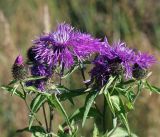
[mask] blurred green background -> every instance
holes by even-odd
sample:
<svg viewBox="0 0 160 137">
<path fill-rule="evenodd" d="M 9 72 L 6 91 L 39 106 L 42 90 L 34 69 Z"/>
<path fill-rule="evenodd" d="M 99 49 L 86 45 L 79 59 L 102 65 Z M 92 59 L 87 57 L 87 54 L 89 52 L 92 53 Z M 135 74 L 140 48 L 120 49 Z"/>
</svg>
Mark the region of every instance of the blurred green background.
<svg viewBox="0 0 160 137">
<path fill-rule="evenodd" d="M 0 61 L 1 65 L 0 70 L 0 84 L 7 84 L 12 79 L 11 74 L 11 68 L 14 60 L 19 53 L 21 53 L 25 56 L 26 50 L 32 45 L 31 41 L 37 36 L 50 30 L 53 30 L 58 22 L 64 22 L 69 23 L 85 32 L 88 32 L 99 38 L 102 37 L 107 36 L 110 42 L 121 39 L 126 42 L 129 47 L 135 48 L 155 55 L 158 61 L 160 57 L 160 0 L 0 0 Z M 160 96 L 146 92 L 141 95 L 136 105 L 135 109 L 129 116 L 131 128 L 135 133 L 141 137 L 160 137 Z M 28 125 L 27 117 L 28 113 L 22 100 L 16 97 L 12 97 L 1 91 L 0 100 L 0 137 L 26 137 L 31 135 L 25 133 L 20 135 L 15 134 L 16 129 L 22 128 Z M 160 87 L 160 64 L 158 63 L 152 68 L 153 74 L 150 79 L 153 84 Z M 81 131 L 84 136 L 88 136 L 92 130 L 92 121 L 86 125 L 85 130 Z M 67 83 L 71 86 L 79 85 L 79 81 L 71 80 Z M 56 124 L 60 119 L 58 115 L 55 115 L 54 120 Z M 79 73 L 77 72 L 72 78 L 78 79 Z M 77 100 L 78 105 L 84 103 Z M 68 106 L 68 113 L 70 111 L 71 106 Z"/>
</svg>

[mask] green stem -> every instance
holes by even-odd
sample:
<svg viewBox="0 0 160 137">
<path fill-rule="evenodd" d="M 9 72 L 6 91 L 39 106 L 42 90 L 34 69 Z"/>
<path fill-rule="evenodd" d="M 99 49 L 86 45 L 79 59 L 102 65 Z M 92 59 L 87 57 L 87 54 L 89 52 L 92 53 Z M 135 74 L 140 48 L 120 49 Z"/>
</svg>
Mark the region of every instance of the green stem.
<svg viewBox="0 0 160 137">
<path fill-rule="evenodd" d="M 84 81 L 86 81 L 84 70 L 83 66 L 80 66 L 84 64 L 79 64 L 80 69 L 83 80 Z M 88 84 L 86 82 L 85 84 L 86 88 L 88 88 Z"/>
<path fill-rule="evenodd" d="M 53 124 L 52 123 L 54 114 L 53 107 L 52 109 L 49 105 L 50 111 L 50 119 L 49 128 L 49 132 L 51 132 L 53 127 L 52 128 Z M 52 135 L 50 136 L 52 137 Z"/>
<path fill-rule="evenodd" d="M 49 132 L 48 124 L 46 114 L 44 103 L 42 106 L 44 118 L 46 127 L 47 132 Z"/>
<path fill-rule="evenodd" d="M 35 115 L 30 108 L 26 100 L 26 93 L 27 93 L 22 82 L 20 82 L 21 87 L 23 91 L 25 99 L 24 97 L 24 100 L 26 105 L 31 114 L 33 115 L 35 119 L 41 127 L 42 125 L 42 123 L 37 119 Z"/>
<path fill-rule="evenodd" d="M 139 84 L 138 82 L 138 88 L 137 93 L 133 101 L 134 105 L 136 101 L 140 94 L 142 90 L 142 84 L 141 80 Z"/>
</svg>

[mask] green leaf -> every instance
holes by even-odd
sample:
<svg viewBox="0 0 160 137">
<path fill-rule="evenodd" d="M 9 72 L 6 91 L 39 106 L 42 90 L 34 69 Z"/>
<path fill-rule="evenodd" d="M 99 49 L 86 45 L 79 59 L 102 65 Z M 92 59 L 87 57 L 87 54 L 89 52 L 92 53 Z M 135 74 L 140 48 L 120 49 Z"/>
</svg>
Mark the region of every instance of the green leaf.
<svg viewBox="0 0 160 137">
<path fill-rule="evenodd" d="M 115 77 L 110 77 L 108 83 L 102 87 L 102 88 L 99 93 L 99 95 L 103 93 L 103 92 L 107 92 L 107 90 L 112 83 L 115 79 Z"/>
<path fill-rule="evenodd" d="M 17 91 L 18 85 L 14 87 L 8 86 L 3 86 L 1 87 L 3 90 L 8 92 L 12 94 L 13 96 L 13 94 L 23 99 L 25 99 L 24 95 L 18 90 Z"/>
<path fill-rule="evenodd" d="M 98 92 L 96 91 L 92 92 L 91 92 L 87 95 L 85 103 L 85 109 L 82 122 L 82 128 L 84 126 L 86 119 L 88 115 L 90 109 L 94 101 L 98 94 Z"/>
<path fill-rule="evenodd" d="M 45 98 L 47 97 L 41 94 L 38 94 L 32 101 L 30 105 L 30 109 L 31 113 L 29 117 L 29 128 L 31 128 L 34 120 L 35 118 L 35 114 L 40 108 L 47 99 Z"/>
<path fill-rule="evenodd" d="M 110 97 L 112 104 L 116 109 L 117 111 L 121 111 L 120 104 L 120 100 L 118 96 L 115 95 Z"/>
<path fill-rule="evenodd" d="M 123 113 L 121 113 L 120 116 L 119 116 L 122 122 L 125 126 L 127 130 L 129 136 L 130 134 L 131 136 L 131 132 L 130 129 L 126 115 Z"/>
<path fill-rule="evenodd" d="M 23 82 L 30 81 L 39 80 L 45 78 L 44 76 L 36 76 L 38 77 L 34 76 L 32 77 L 30 77 L 23 80 Z"/>
<path fill-rule="evenodd" d="M 27 86 L 26 88 L 25 86 L 25 90 L 35 92 L 39 92 L 40 93 L 35 87 L 31 86 Z"/>
<path fill-rule="evenodd" d="M 19 132 L 24 132 L 25 131 L 33 133 L 36 132 L 40 132 L 45 133 L 45 131 L 42 127 L 38 126 L 32 126 L 31 128 L 27 127 L 22 129 L 17 130 L 16 132 L 21 133 Z"/>
<path fill-rule="evenodd" d="M 29 129 L 31 129 L 35 118 L 35 114 L 30 114 L 29 117 Z"/>
<path fill-rule="evenodd" d="M 105 137 L 128 137 L 128 132 L 124 129 L 120 127 L 116 127 L 118 128 L 112 130 L 108 133 L 107 134 Z M 138 136 L 132 133 L 131 132 L 131 137 L 138 137 Z"/>
<path fill-rule="evenodd" d="M 149 89 L 150 91 L 156 93 L 160 94 L 160 88 L 153 86 L 149 83 L 146 81 L 146 85 Z"/>
<path fill-rule="evenodd" d="M 121 84 L 123 85 L 128 85 L 133 83 L 137 80 L 132 79 L 127 81 L 126 81 Z"/>
<path fill-rule="evenodd" d="M 19 80 L 15 80 L 15 79 L 11 81 L 8 85 L 16 84 L 18 81 Z"/>
<path fill-rule="evenodd" d="M 56 95 L 52 96 L 51 95 L 47 96 L 48 98 L 48 100 L 51 106 L 58 110 L 65 118 L 68 125 L 70 126 L 70 122 L 67 114 L 62 105 L 58 99 Z"/>
<path fill-rule="evenodd" d="M 79 121 L 84 118 L 83 117 L 85 111 L 85 107 L 83 107 L 78 109 L 72 114 L 73 115 L 69 118 L 71 122 L 72 120 L 76 121 Z M 95 117 L 93 118 L 100 117 L 101 119 L 102 115 L 96 108 L 91 107 L 89 112 L 87 116 L 87 118 L 88 118 Z"/>
<path fill-rule="evenodd" d="M 115 96 L 111 96 L 111 100 L 114 107 L 118 112 L 119 113 L 117 113 L 122 122 L 125 126 L 127 130 L 129 135 L 130 135 L 130 130 L 128 122 L 127 117 L 124 110 L 125 108 L 124 103 L 123 105 L 122 100 L 120 100 L 119 96 L 113 95 Z"/>
<path fill-rule="evenodd" d="M 99 137 L 99 132 L 97 127 L 95 123 L 94 125 L 93 136 L 94 137 Z"/>
<path fill-rule="evenodd" d="M 43 128 L 39 126 L 32 126 L 31 128 L 27 127 L 23 129 L 17 130 L 17 133 L 25 132 L 29 132 L 32 133 L 32 137 L 49 137 L 49 136 Z"/>
<path fill-rule="evenodd" d="M 109 93 L 109 92 L 105 93 L 104 92 L 105 97 L 107 102 L 106 102 L 108 105 L 113 115 L 115 116 L 115 112 L 114 107 L 112 102 L 111 97 Z"/>
<path fill-rule="evenodd" d="M 66 78 L 72 74 L 73 72 L 79 68 L 79 66 L 75 66 L 71 68 L 67 73 L 68 74 L 66 74 L 61 78 Z"/>
<path fill-rule="evenodd" d="M 30 105 L 30 107 L 32 111 L 32 113 L 35 113 L 39 110 L 43 103 L 48 99 L 45 98 L 47 97 L 41 94 L 38 94 L 32 101 Z"/>
<path fill-rule="evenodd" d="M 58 95 L 58 96 L 61 102 L 62 101 L 63 101 L 67 99 L 72 99 L 74 97 L 79 96 L 85 94 L 86 94 L 85 90 L 83 87 L 82 89 L 68 90 L 70 89 L 65 90 L 65 92 L 63 92 L 63 94 Z M 62 91 L 62 88 L 61 89 L 57 88 L 61 91 Z M 64 88 L 63 90 L 64 91 Z"/>
</svg>

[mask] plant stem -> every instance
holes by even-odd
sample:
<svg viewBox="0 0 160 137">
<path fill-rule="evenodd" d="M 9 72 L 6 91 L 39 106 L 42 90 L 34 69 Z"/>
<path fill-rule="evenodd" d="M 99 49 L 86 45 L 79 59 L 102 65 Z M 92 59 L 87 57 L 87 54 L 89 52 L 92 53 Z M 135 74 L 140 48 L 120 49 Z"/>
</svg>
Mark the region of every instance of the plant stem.
<svg viewBox="0 0 160 137">
<path fill-rule="evenodd" d="M 134 105 L 136 101 L 140 94 L 142 90 L 142 85 L 141 80 L 139 84 L 138 83 L 138 88 L 137 93 L 133 101 L 133 103 Z"/>
<path fill-rule="evenodd" d="M 26 100 L 26 91 L 22 82 L 20 82 L 21 87 L 23 91 L 25 97 L 24 100 L 27 107 L 30 112 L 34 117 L 40 126 L 42 126 L 42 123 L 37 119 L 35 115 L 30 108 Z"/>
<path fill-rule="evenodd" d="M 80 71 L 81 71 L 81 74 L 83 79 L 83 81 L 86 81 L 85 74 L 84 74 L 84 69 L 83 66 L 81 66 L 81 64 L 78 65 L 80 66 Z M 87 89 L 88 88 L 88 84 L 86 82 L 85 84 Z M 83 65 L 83 64 L 82 64 Z"/>
<path fill-rule="evenodd" d="M 53 127 L 52 128 L 53 124 L 52 124 L 54 113 L 53 108 L 49 107 L 50 109 L 50 119 L 49 128 L 49 132 L 51 132 Z M 52 137 L 52 135 L 50 136 Z"/>
<path fill-rule="evenodd" d="M 44 103 L 42 106 L 44 118 L 45 119 L 45 123 L 47 132 L 49 132 L 48 124 L 46 114 Z"/>
</svg>

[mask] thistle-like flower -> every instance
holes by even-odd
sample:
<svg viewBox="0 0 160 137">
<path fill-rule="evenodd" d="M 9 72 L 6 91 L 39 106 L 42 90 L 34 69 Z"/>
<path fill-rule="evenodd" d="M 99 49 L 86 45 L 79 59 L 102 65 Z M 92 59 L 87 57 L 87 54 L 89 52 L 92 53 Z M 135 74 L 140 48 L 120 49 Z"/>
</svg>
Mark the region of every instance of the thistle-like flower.
<svg viewBox="0 0 160 137">
<path fill-rule="evenodd" d="M 151 55 L 149 55 L 145 53 L 137 52 L 139 53 L 135 54 L 134 59 L 134 64 L 132 68 L 132 76 L 137 79 L 141 79 L 144 78 L 147 73 L 148 70 L 151 65 L 153 65 L 156 61 L 155 57 Z"/>
<path fill-rule="evenodd" d="M 120 42 L 114 43 L 111 47 L 109 44 L 106 38 L 101 49 L 100 55 L 93 61 L 94 67 L 91 71 L 91 79 L 92 83 L 94 80 L 96 84 L 101 87 L 108 82 L 109 77 L 112 76 L 125 75 L 126 78 L 131 78 L 132 76 L 132 71 L 133 59 L 135 54 L 133 50 L 126 47 L 125 43 Z"/>
<path fill-rule="evenodd" d="M 13 78 L 17 80 L 21 80 L 25 79 L 27 75 L 27 71 L 23 61 L 23 58 L 20 54 L 16 59 L 14 63 L 12 68 L 12 72 Z"/>
<path fill-rule="evenodd" d="M 79 61 L 82 61 L 87 57 L 93 53 L 98 51 L 100 48 L 101 43 L 99 39 L 96 39 L 94 38 L 90 35 L 79 32 L 69 25 L 67 24 L 61 23 L 63 24 L 59 24 L 57 28 L 54 32 L 41 36 L 37 39 L 33 41 L 34 46 L 32 48 L 29 52 L 29 56 L 30 60 L 35 60 L 39 63 L 42 63 L 53 66 L 63 66 L 66 68 L 67 68 L 71 67 L 74 63 L 75 59 Z M 35 57 L 34 58 L 34 59 L 31 58 Z"/>
</svg>

